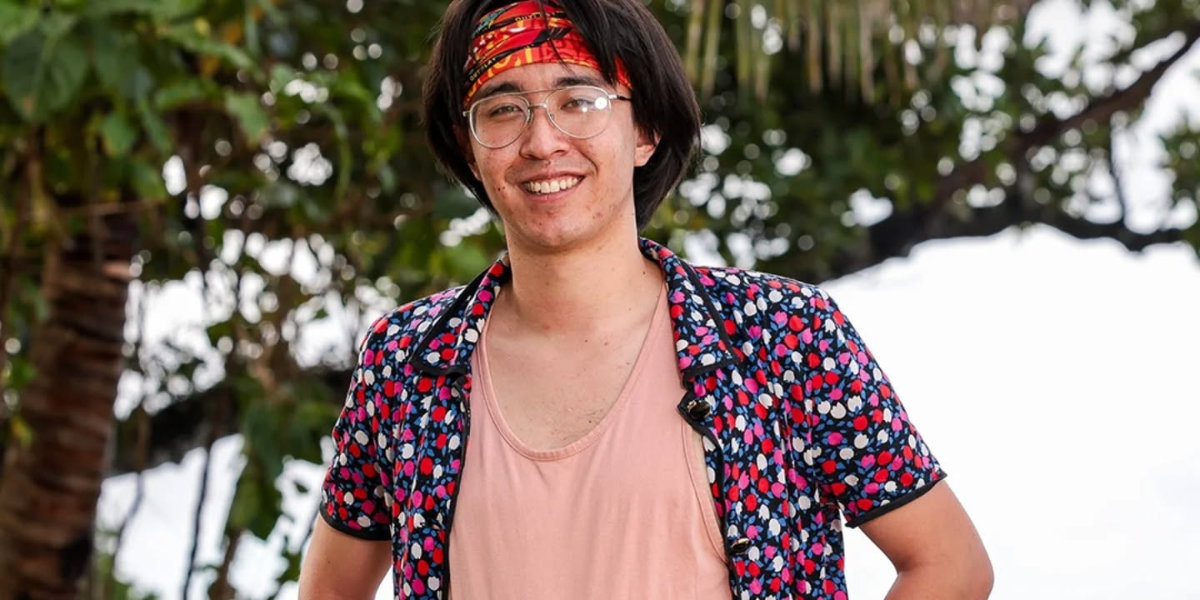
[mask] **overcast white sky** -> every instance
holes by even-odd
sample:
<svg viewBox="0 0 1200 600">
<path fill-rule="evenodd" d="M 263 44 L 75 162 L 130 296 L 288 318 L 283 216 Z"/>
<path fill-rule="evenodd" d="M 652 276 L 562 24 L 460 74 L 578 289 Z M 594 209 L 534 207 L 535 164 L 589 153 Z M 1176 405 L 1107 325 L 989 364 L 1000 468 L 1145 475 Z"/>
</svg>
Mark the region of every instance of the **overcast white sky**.
<svg viewBox="0 0 1200 600">
<path fill-rule="evenodd" d="M 824 285 L 838 300 L 891 377 L 914 420 L 950 474 L 949 481 L 973 517 L 991 553 L 997 577 L 993 598 L 1114 599 L 1199 599 L 1200 518 L 1195 509 L 1200 492 L 1200 384 L 1194 374 L 1200 357 L 1200 259 L 1186 246 L 1158 247 L 1136 256 L 1110 241 L 1080 242 L 1049 229 L 1036 227 L 985 238 L 922 244 L 912 255 Z M 145 501 L 129 530 L 118 567 L 124 576 L 168 599 L 179 599 L 201 464 L 201 454 L 193 452 L 179 465 L 162 466 L 147 475 Z M 1146 116 L 1121 140 L 1129 193 L 1135 198 L 1142 227 L 1155 225 L 1162 216 L 1167 183 L 1155 167 L 1154 134 L 1176 122 L 1183 109 L 1200 118 L 1200 86 L 1195 76 L 1200 54 L 1194 51 L 1157 88 Z M 1047 0 L 1037 9 L 1032 36 L 1052 30 L 1055 49 L 1066 54 L 1082 38 L 1096 44 L 1115 28 L 1115 20 L 1102 9 L 1082 19 L 1069 0 Z M 200 562 L 219 562 L 219 538 L 238 465 L 239 441 L 233 437 L 218 444 L 201 537 Z M 851 598 L 882 598 L 894 574 L 886 559 L 856 531 L 847 538 Z M 276 535 L 268 545 L 243 542 L 233 577 L 245 598 L 265 597 L 283 564 L 276 558 L 284 537 Z M 151 319 L 164 328 L 191 320 L 198 300 L 177 289 L 153 302 Z M 133 495 L 133 478 L 120 476 L 106 483 L 100 507 L 101 523 L 119 523 Z M 297 519 L 297 532 L 313 514 L 316 494 L 300 495 L 284 484 L 286 511 Z M 323 472 L 321 466 L 294 464 L 287 475 L 315 487 Z M 201 575 L 193 588 L 194 597 L 211 577 Z"/>
</svg>

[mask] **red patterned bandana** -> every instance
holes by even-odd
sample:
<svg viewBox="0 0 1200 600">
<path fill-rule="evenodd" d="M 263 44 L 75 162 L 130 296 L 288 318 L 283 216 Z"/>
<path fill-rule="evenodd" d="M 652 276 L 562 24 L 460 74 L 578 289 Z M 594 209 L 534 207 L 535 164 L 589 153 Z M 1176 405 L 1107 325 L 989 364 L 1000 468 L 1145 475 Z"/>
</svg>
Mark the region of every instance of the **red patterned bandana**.
<svg viewBox="0 0 1200 600">
<path fill-rule="evenodd" d="M 469 86 L 463 102 L 465 108 L 485 83 L 497 75 L 511 68 L 538 63 L 563 63 L 600 69 L 599 63 L 588 49 L 586 43 L 560 5 L 552 0 L 522 0 L 485 14 L 477 24 L 465 69 Z M 629 87 L 628 76 L 619 60 L 616 68 L 618 81 Z"/>
</svg>

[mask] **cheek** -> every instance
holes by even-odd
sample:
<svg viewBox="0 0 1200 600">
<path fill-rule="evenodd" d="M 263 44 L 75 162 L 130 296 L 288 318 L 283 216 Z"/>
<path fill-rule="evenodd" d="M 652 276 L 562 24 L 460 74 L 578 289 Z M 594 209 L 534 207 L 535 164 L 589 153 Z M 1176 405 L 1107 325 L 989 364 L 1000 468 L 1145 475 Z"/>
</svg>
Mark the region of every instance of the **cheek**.
<svg viewBox="0 0 1200 600">
<path fill-rule="evenodd" d="M 489 190 L 490 193 L 503 193 L 510 187 L 503 177 L 502 171 L 490 165 L 479 170 L 480 179 Z"/>
</svg>

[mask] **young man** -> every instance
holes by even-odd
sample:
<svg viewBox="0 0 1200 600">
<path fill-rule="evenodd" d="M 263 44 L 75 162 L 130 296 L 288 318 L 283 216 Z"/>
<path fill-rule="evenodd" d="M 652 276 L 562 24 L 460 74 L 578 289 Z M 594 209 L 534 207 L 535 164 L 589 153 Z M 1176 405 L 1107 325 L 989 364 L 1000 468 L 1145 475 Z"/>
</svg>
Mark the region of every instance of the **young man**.
<svg viewBox="0 0 1200 600">
<path fill-rule="evenodd" d="M 513 599 L 616 598 L 625 599 L 846 598 L 841 520 L 863 529 L 897 567 L 891 598 L 983 598 L 991 589 L 991 567 L 977 534 L 885 377 L 853 327 L 827 294 L 815 286 L 761 273 L 693 266 L 637 234 L 689 164 L 699 131 L 698 108 L 673 46 L 640 0 L 456 0 L 446 12 L 424 91 L 430 142 L 444 165 L 502 220 L 508 254 L 469 285 L 413 302 L 380 318 L 368 333 L 334 438 L 338 450 L 325 481 L 323 507 L 301 577 L 301 598 L 369 598 L 390 565 L 397 598 Z"/>
</svg>

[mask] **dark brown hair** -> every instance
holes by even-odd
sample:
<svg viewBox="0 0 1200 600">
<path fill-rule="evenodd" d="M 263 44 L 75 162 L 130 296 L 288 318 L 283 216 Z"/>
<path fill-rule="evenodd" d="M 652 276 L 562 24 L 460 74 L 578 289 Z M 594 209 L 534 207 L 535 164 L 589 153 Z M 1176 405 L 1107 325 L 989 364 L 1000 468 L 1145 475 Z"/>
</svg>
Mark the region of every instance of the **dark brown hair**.
<svg viewBox="0 0 1200 600">
<path fill-rule="evenodd" d="M 635 169 L 633 186 L 638 228 L 643 228 L 661 203 L 687 171 L 698 142 L 700 124 L 699 107 L 676 50 L 660 24 L 640 0 L 558 0 L 599 63 L 601 74 L 611 84 L 615 84 L 617 59 L 625 66 L 631 86 L 634 121 L 642 132 L 659 140 L 654 154 L 644 166 Z M 482 183 L 472 173 L 463 149 L 470 127 L 462 113 L 462 100 L 468 87 L 464 70 L 475 24 L 482 15 L 515 0 L 453 0 L 444 15 L 428 67 L 422 94 L 427 140 L 441 165 L 471 190 L 484 206 L 495 212 Z"/>
</svg>

